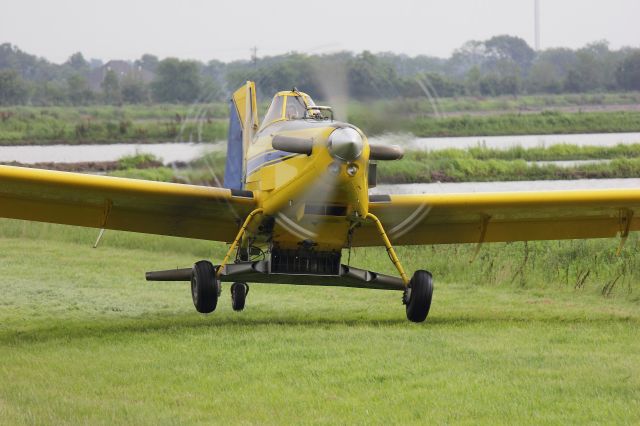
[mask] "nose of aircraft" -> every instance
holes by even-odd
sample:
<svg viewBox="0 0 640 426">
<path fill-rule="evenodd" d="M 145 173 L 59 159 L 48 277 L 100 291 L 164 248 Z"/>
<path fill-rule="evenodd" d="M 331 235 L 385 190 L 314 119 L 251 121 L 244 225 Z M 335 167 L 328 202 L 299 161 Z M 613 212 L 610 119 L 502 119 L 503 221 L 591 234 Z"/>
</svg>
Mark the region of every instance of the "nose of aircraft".
<svg viewBox="0 0 640 426">
<path fill-rule="evenodd" d="M 363 148 L 363 140 L 360 134 L 355 129 L 348 127 L 335 129 L 328 138 L 328 149 L 333 157 L 345 161 L 352 161 L 358 158 L 362 154 Z"/>
</svg>

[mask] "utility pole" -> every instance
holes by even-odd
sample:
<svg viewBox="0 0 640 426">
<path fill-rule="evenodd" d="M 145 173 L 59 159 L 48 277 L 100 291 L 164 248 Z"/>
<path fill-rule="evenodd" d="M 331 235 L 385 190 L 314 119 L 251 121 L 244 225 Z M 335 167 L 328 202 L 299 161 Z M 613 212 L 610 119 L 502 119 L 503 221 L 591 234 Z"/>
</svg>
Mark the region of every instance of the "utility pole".
<svg viewBox="0 0 640 426">
<path fill-rule="evenodd" d="M 255 68 L 257 65 L 257 58 L 258 60 L 257 53 L 258 49 L 257 46 L 254 46 L 251 50 L 251 59 Z"/>
<path fill-rule="evenodd" d="M 535 23 L 535 29 L 534 27 L 535 35 L 535 50 L 538 51 L 541 49 L 540 32 L 540 0 L 534 0 L 534 11 L 535 19 L 534 17 Z"/>
</svg>

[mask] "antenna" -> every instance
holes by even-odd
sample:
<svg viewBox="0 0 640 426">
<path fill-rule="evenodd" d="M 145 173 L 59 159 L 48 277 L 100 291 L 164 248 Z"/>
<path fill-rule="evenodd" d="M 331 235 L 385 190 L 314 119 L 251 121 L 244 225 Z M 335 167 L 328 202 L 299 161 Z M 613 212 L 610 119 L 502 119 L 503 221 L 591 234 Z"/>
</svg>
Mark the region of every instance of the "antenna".
<svg viewBox="0 0 640 426">
<path fill-rule="evenodd" d="M 257 46 L 254 46 L 251 50 L 251 59 L 255 68 L 256 64 L 257 66 L 257 61 L 258 57 L 257 54 L 258 50 Z"/>
<path fill-rule="evenodd" d="M 540 34 L 540 0 L 534 0 L 535 27 L 534 32 L 535 30 L 535 50 L 538 51 L 541 49 Z"/>
</svg>

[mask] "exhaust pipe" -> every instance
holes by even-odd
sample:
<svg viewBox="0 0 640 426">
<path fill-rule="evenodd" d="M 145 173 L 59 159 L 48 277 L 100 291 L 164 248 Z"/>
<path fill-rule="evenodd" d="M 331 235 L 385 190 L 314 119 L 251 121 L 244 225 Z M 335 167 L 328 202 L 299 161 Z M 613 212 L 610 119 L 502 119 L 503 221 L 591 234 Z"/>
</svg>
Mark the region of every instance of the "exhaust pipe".
<svg viewBox="0 0 640 426">
<path fill-rule="evenodd" d="M 191 281 L 192 275 L 192 268 L 185 268 L 181 269 L 177 269 L 158 271 L 154 271 L 146 272 L 145 275 L 147 281 Z"/>
<path fill-rule="evenodd" d="M 272 147 L 277 150 L 293 153 L 311 155 L 313 147 L 313 139 L 284 136 L 280 135 L 275 135 L 272 140 Z"/>
<path fill-rule="evenodd" d="M 379 160 L 381 161 L 398 160 L 402 158 L 404 154 L 403 148 L 397 145 L 370 144 L 369 143 L 370 151 L 370 160 Z"/>
</svg>

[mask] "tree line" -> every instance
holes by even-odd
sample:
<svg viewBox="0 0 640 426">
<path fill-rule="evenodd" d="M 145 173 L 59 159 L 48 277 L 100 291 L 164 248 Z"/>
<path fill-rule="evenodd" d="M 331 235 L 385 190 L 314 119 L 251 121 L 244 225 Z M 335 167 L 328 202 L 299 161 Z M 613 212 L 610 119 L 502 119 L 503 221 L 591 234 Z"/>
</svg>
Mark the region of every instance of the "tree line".
<svg viewBox="0 0 640 426">
<path fill-rule="evenodd" d="M 553 48 L 536 52 L 521 38 L 503 35 L 483 41 L 468 41 L 447 59 L 421 55 L 414 57 L 395 53 L 347 52 L 318 55 L 295 53 L 226 63 L 216 60 L 205 62 L 168 58 L 161 60 L 150 53 L 128 63 L 132 72 L 117 73 L 97 59 L 86 60 L 81 53 L 74 53 L 64 64 L 55 64 L 22 51 L 8 43 L 0 45 L 0 104 L 61 105 L 108 104 L 161 102 L 175 103 L 208 102 L 226 99 L 231 91 L 247 80 L 255 80 L 262 95 L 269 97 L 276 91 L 296 87 L 319 99 L 326 99 L 333 91 L 357 100 L 435 96 L 441 97 L 576 93 L 640 90 L 640 48 L 611 49 L 606 41 L 597 41 L 579 49 Z M 89 78 L 102 69 L 99 87 L 90 87 Z"/>
</svg>

